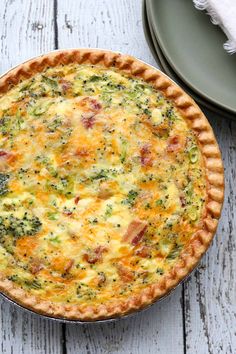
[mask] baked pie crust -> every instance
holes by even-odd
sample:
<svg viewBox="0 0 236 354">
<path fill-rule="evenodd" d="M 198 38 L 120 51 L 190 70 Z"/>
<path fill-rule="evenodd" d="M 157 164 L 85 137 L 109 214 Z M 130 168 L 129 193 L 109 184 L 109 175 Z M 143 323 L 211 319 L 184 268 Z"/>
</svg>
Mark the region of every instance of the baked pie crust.
<svg viewBox="0 0 236 354">
<path fill-rule="evenodd" d="M 160 71 L 130 56 L 123 55 L 119 53 L 103 50 L 81 49 L 72 49 L 68 50 L 56 51 L 30 60 L 16 67 L 1 77 L 0 82 L 0 110 L 4 111 L 1 106 L 1 98 L 7 95 L 13 89 L 22 83 L 38 74 L 54 68 L 65 67 L 71 64 L 78 64 L 78 67 L 87 65 L 91 68 L 102 68 L 104 73 L 110 69 L 124 76 L 152 86 L 156 93 L 163 95 L 165 102 L 171 103 L 178 114 L 186 122 L 189 130 L 195 139 L 201 154 L 205 186 L 204 190 L 205 196 L 200 212 L 200 221 L 194 232 L 179 253 L 177 258 L 165 272 L 161 271 L 157 280 L 145 283 L 145 275 L 142 274 L 144 285 L 136 287 L 133 292 L 127 290 L 126 294 L 110 299 L 100 301 L 99 293 L 96 300 L 86 297 L 81 302 L 71 301 L 55 301 L 53 296 L 57 296 L 57 290 L 47 298 L 37 295 L 37 283 L 33 289 L 24 287 L 7 274 L 6 268 L 0 268 L 0 288 L 3 294 L 27 308 L 50 317 L 84 321 L 92 321 L 120 317 L 146 307 L 166 295 L 173 289 L 192 271 L 208 248 L 214 236 L 220 215 L 224 196 L 224 178 L 222 161 L 220 151 L 210 124 L 195 102 L 178 86 Z M 124 242 L 135 248 L 142 241 L 141 239 L 148 226 L 145 220 L 136 219 L 131 221 L 123 236 Z M 96 248 L 92 254 L 85 254 L 83 260 L 93 267 L 99 257 L 103 254 L 110 254 L 106 249 Z M 145 165 L 151 165 L 149 158 L 149 147 L 141 147 L 141 162 Z M 123 265 L 119 265 L 118 272 L 127 284 L 132 284 L 132 278 L 124 272 Z M 173 138 L 168 148 L 171 153 L 179 143 Z M 90 116 L 85 116 L 83 124 L 90 129 Z M 36 276 L 41 270 L 41 266 L 33 264 L 36 269 L 31 273 Z M 98 193 L 106 193 L 104 198 L 100 195 L 101 200 L 111 197 L 105 188 Z M 72 262 L 63 267 L 66 273 L 73 264 Z M 104 275 L 100 273 L 100 286 L 105 281 Z M 131 205 L 136 196 L 131 194 Z M 80 151 L 80 155 L 86 156 L 86 151 Z M 144 118 L 150 112 L 144 111 Z M 140 263 L 145 260 L 145 253 Z M 0 152 L 0 160 L 4 153 Z M 182 200 L 184 207 L 186 202 Z M 149 209 L 148 203 L 145 208 Z M 64 273 L 62 277 L 67 278 Z M 195 162 L 195 154 L 193 158 Z M 140 252 L 139 248 L 136 252 Z"/>
</svg>

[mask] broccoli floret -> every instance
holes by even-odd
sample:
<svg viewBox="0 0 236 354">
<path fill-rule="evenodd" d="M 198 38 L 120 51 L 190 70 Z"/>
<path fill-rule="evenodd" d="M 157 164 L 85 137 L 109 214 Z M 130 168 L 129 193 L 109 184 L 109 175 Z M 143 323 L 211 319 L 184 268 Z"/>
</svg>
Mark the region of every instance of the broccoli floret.
<svg viewBox="0 0 236 354">
<path fill-rule="evenodd" d="M 8 174 L 0 173 L 0 196 L 7 194 L 9 192 L 8 187 L 8 181 L 10 177 Z"/>
<path fill-rule="evenodd" d="M 92 181 L 93 180 L 106 179 L 109 177 L 107 175 L 108 171 L 103 169 L 100 169 L 102 170 L 96 172 L 95 174 L 90 177 Z"/>
<path fill-rule="evenodd" d="M 166 117 L 171 121 L 173 121 L 177 118 L 175 113 L 173 107 L 170 107 L 168 106 L 165 112 Z"/>
<path fill-rule="evenodd" d="M 95 82 L 99 81 L 103 79 L 101 76 L 94 75 L 90 77 L 88 81 L 91 82 Z"/>
<path fill-rule="evenodd" d="M 0 119 L 0 132 L 1 132 L 3 136 L 5 136 L 9 133 L 11 126 L 11 120 L 9 116 L 6 116 Z"/>
<path fill-rule="evenodd" d="M 31 280 L 22 278 L 18 275 L 16 274 L 12 274 L 14 275 L 8 276 L 8 279 L 24 287 L 39 290 L 37 289 L 41 289 L 41 285 L 39 281 L 36 279 Z"/>
<path fill-rule="evenodd" d="M 6 218 L 0 217 L 0 239 L 4 236 L 8 235 L 7 234 L 7 228 L 5 226 L 5 221 L 4 219 Z"/>
<path fill-rule="evenodd" d="M 128 193 L 127 198 L 124 200 L 123 200 L 122 204 L 127 204 L 131 206 L 133 206 L 135 203 L 135 201 L 138 195 L 138 191 L 134 190 L 130 190 Z"/>
<path fill-rule="evenodd" d="M 26 212 L 23 217 L 24 218 L 18 218 L 11 214 L 8 216 L 0 217 L 0 235 L 3 236 L 10 235 L 16 238 L 24 236 L 30 236 L 36 234 L 40 229 L 42 225 L 42 224 L 38 217 L 34 216 L 31 216 Z"/>
</svg>

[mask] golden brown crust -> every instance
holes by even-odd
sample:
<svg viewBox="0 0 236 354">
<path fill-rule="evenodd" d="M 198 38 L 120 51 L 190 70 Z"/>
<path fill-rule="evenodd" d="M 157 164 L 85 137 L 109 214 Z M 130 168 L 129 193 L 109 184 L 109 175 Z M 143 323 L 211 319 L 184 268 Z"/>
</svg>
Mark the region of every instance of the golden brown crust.
<svg viewBox="0 0 236 354">
<path fill-rule="evenodd" d="M 38 313 L 53 317 L 63 318 L 84 321 L 92 321 L 117 317 L 142 309 L 167 294 L 196 267 L 200 259 L 209 246 L 216 230 L 222 207 L 224 195 L 224 175 L 221 154 L 212 129 L 205 116 L 195 102 L 178 86 L 170 79 L 160 71 L 132 57 L 109 51 L 90 49 L 69 49 L 71 50 L 55 51 L 30 60 L 9 71 L 0 78 L 0 94 L 4 93 L 21 80 L 28 78 L 34 74 L 41 71 L 45 68 L 74 62 L 79 63 L 89 63 L 103 65 L 107 67 L 113 66 L 131 75 L 142 78 L 164 94 L 167 98 L 172 100 L 188 123 L 190 128 L 195 132 L 204 157 L 207 180 L 207 200 L 202 229 L 196 232 L 189 244 L 183 251 L 179 260 L 171 271 L 162 278 L 158 283 L 150 285 L 137 295 L 130 296 L 127 300 L 117 301 L 108 305 L 91 306 L 81 305 L 62 305 L 45 301 L 40 301 L 34 296 L 28 294 L 22 289 L 16 287 L 14 283 L 6 279 L 0 274 L 0 290 L 18 303 Z"/>
</svg>

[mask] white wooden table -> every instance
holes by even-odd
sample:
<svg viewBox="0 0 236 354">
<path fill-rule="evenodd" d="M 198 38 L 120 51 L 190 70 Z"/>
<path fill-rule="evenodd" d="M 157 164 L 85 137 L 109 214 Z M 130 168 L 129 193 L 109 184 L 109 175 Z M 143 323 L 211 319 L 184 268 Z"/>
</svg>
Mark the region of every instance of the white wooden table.
<svg viewBox="0 0 236 354">
<path fill-rule="evenodd" d="M 214 241 L 210 249 L 202 261 L 200 266 L 183 285 L 177 288 L 171 296 L 141 314 L 115 323 L 94 325 L 65 325 L 42 319 L 14 307 L 4 300 L 0 299 L 0 353 L 23 354 L 67 354 L 81 353 L 92 354 L 109 353 L 144 354 L 148 353 L 175 354 L 196 354 L 236 353 L 236 121 L 226 121 L 216 114 L 205 112 L 214 129 L 222 150 L 226 174 L 226 194 L 223 215 Z M 95 47 L 112 49 L 128 53 L 156 66 L 145 40 L 142 27 L 141 12 L 141 0 L 0 0 L 0 42 L 1 50 L 0 73 L 31 57 L 57 48 L 80 47 Z"/>
</svg>

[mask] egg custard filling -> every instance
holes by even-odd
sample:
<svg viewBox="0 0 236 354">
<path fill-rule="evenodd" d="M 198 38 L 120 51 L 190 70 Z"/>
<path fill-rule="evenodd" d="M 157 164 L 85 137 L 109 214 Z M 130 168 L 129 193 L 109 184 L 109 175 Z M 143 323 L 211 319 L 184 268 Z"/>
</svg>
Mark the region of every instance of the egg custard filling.
<svg viewBox="0 0 236 354">
<path fill-rule="evenodd" d="M 149 285 L 157 282 L 173 268 L 192 236 L 201 226 L 205 211 L 206 191 L 206 180 L 203 156 L 195 135 L 174 105 L 157 90 L 141 78 L 135 78 L 115 68 L 96 65 L 71 63 L 48 68 L 13 87 L 5 94 L 0 97 L 0 273 L 28 294 L 34 295 L 41 301 L 45 300 L 60 304 L 80 304 L 95 305 L 110 303 L 137 294 Z"/>
</svg>

